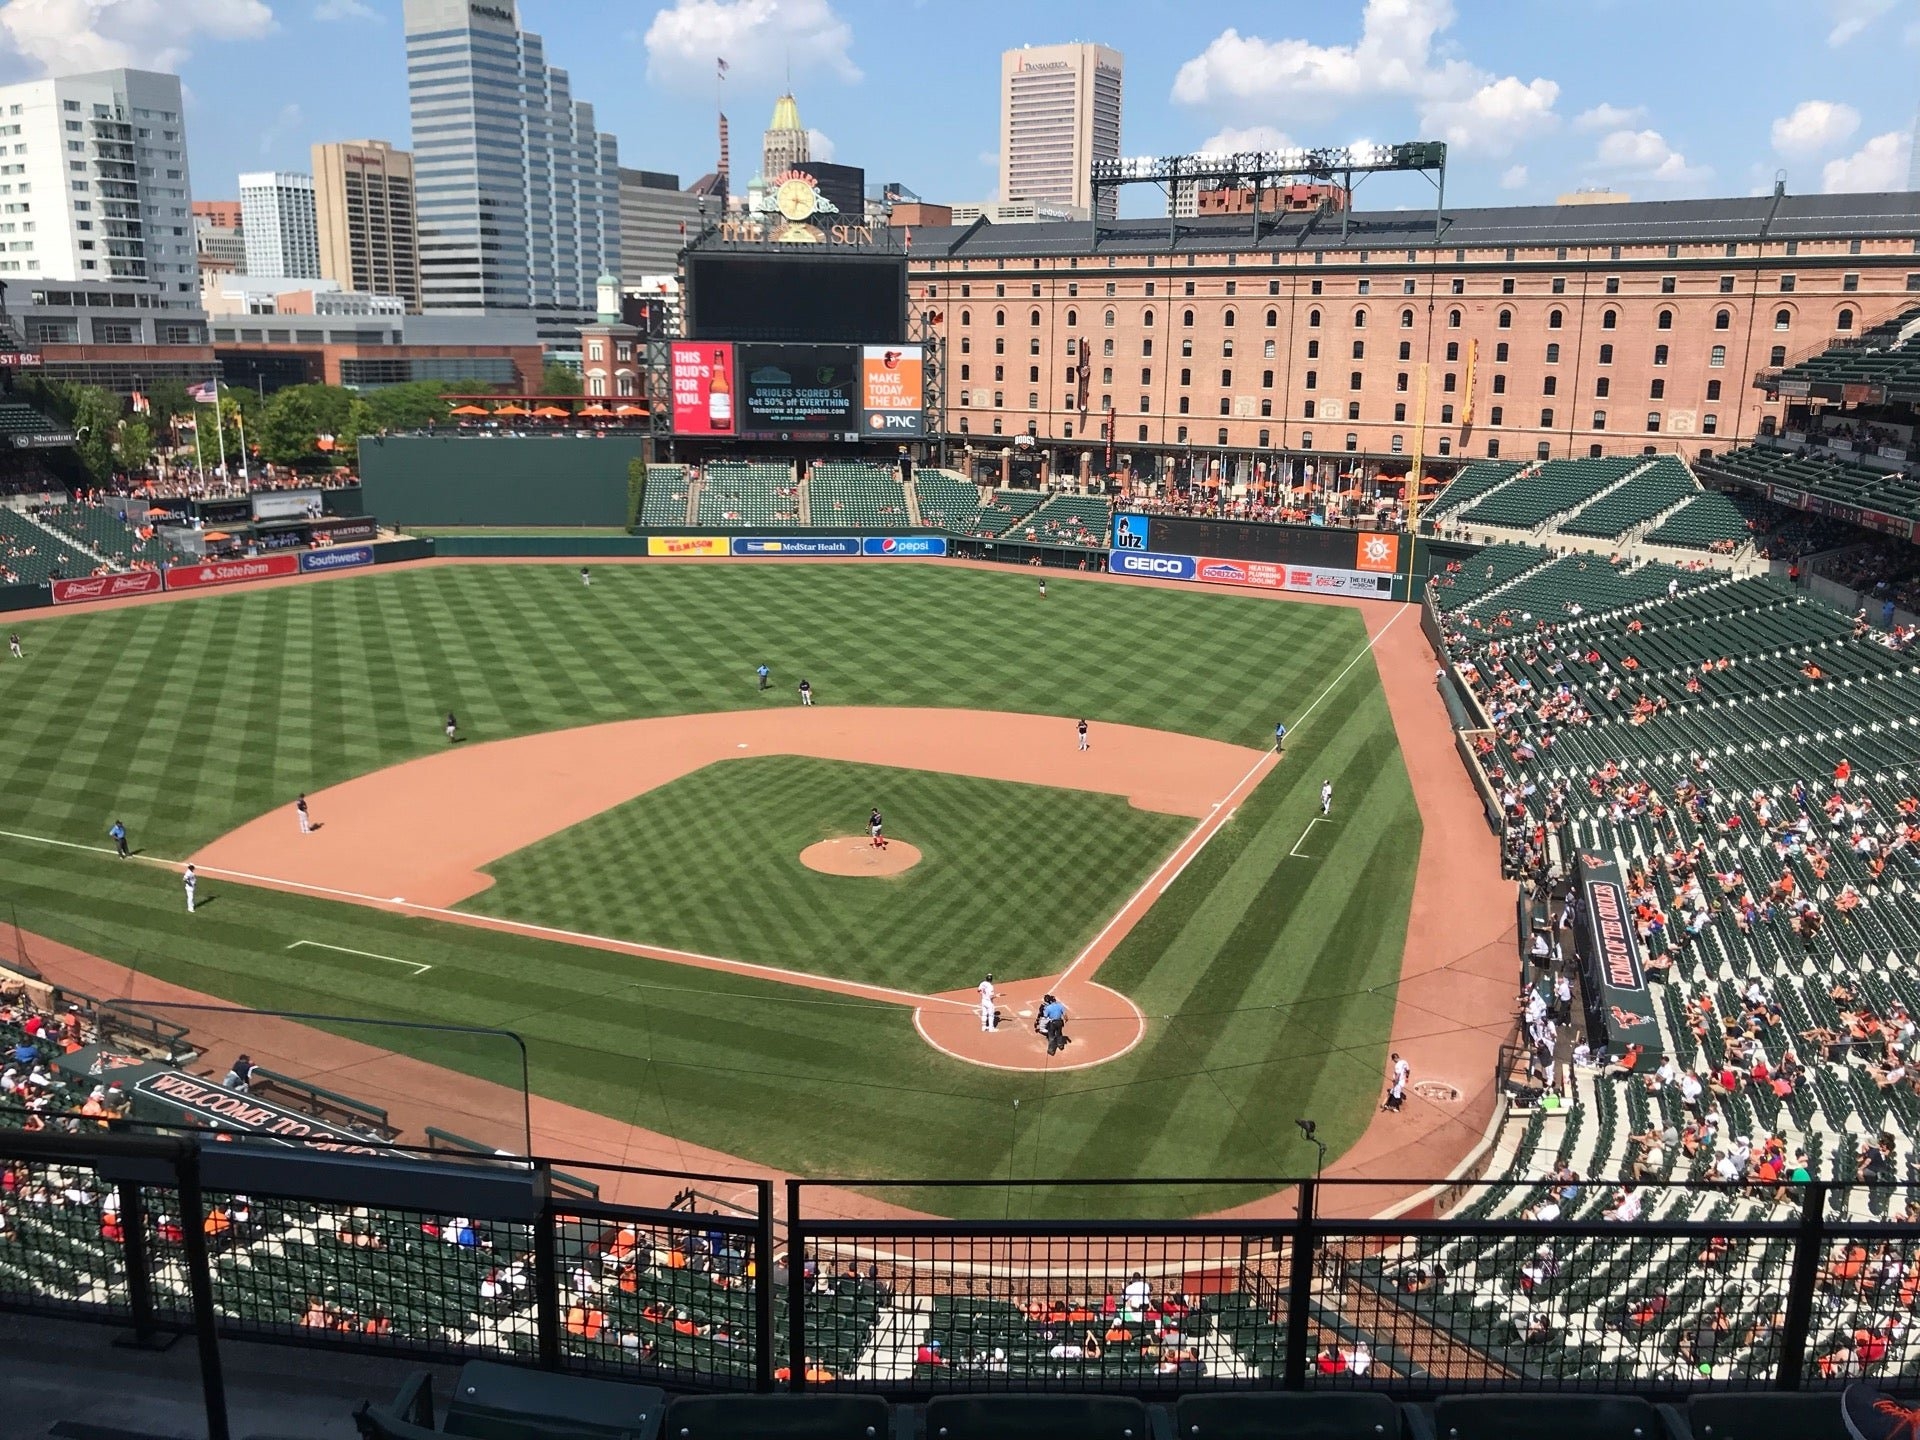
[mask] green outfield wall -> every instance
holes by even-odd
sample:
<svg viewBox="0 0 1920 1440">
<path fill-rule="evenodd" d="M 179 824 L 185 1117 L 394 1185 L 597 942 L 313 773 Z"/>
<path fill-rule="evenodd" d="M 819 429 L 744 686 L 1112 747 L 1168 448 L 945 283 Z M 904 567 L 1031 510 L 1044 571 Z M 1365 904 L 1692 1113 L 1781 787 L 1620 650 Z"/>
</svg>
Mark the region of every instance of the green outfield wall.
<svg viewBox="0 0 1920 1440">
<path fill-rule="evenodd" d="M 498 438 L 405 436 L 363 438 L 359 455 L 364 510 L 393 526 L 531 526 L 542 525 L 625 526 L 628 512 L 628 463 L 646 456 L 647 440 L 633 435 L 583 439 L 551 437 Z"/>
</svg>

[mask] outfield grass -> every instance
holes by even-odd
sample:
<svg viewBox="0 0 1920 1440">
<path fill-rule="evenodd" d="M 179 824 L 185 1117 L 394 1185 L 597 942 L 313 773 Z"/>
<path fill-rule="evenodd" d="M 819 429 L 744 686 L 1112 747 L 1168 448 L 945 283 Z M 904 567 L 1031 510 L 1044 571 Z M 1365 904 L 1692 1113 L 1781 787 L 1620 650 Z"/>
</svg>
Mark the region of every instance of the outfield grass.
<svg viewBox="0 0 1920 1440">
<path fill-rule="evenodd" d="M 1008 977 L 1056 974 L 1193 827 L 1189 819 L 1134 809 L 1124 797 L 934 773 L 793 757 L 730 760 L 686 776 L 486 866 L 496 883 L 461 907 L 492 915 L 926 993 L 971 987 L 987 969 Z M 914 843 L 923 853 L 917 868 L 888 879 L 823 875 L 800 864 L 799 852 L 819 839 L 860 834 L 873 805 L 884 808 L 888 835 Z"/>
<path fill-rule="evenodd" d="M 1100 972 L 1155 1018 L 1142 1045 L 1112 1065 L 1049 1077 L 985 1071 L 931 1052 L 899 1010 L 635 958 L 242 887 L 203 886 L 216 903 L 188 918 L 174 876 L 89 853 L 0 838 L 0 888 L 24 925 L 183 984 L 250 1004 L 509 1027 L 526 1037 L 542 1094 L 788 1169 L 906 1176 L 1298 1173 L 1307 1163 L 1289 1122 L 1310 1113 L 1337 1152 L 1360 1131 L 1375 1101 L 1419 837 L 1418 818 L 1371 663 L 1349 669 L 1290 740 L 1288 756 Z M 1225 594 L 1106 585 L 1060 577 L 1040 603 L 1028 575 L 905 564 L 894 566 L 607 566 L 584 591 L 572 565 L 438 567 L 21 623 L 31 659 L 0 667 L 10 745 L 0 752 L 0 828 L 95 846 L 118 815 L 146 852 L 173 858 L 293 795 L 442 747 L 437 720 L 451 707 L 479 739 L 637 716 L 792 703 L 784 688 L 804 670 L 828 703 L 943 705 L 1078 714 L 1259 745 L 1277 717 L 1294 721 L 1366 644 L 1355 613 Z M 975 880 L 1012 927 L 1026 923 L 1028 857 L 1011 855 Z M 416 980 L 288 943 L 310 938 L 434 965 Z M 997 1214 L 1071 1210 L 1088 1198 L 1027 1191 L 977 1202 Z M 470 1048 L 420 1033 L 395 1045 L 448 1064 L 480 1068 Z M 1327 776 L 1338 788 L 1336 819 L 1290 859 Z M 751 670 L 764 659 L 781 689 L 760 697 Z"/>
</svg>

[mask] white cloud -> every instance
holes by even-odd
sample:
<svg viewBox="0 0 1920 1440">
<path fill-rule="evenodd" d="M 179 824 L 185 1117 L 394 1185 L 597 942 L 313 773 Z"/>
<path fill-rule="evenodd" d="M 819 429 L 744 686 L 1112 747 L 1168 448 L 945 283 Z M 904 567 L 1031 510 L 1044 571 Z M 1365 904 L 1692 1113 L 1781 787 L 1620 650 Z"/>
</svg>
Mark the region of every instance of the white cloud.
<svg viewBox="0 0 1920 1440">
<path fill-rule="evenodd" d="M 1208 154 L 1233 154 L 1247 152 L 1293 148 L 1295 142 L 1285 133 L 1271 125 L 1254 125 L 1243 127 L 1226 127 L 1217 132 L 1198 146 L 1198 152 Z"/>
<path fill-rule="evenodd" d="M 1510 167 L 1502 173 L 1499 183 L 1503 189 L 1516 190 L 1525 188 L 1529 182 L 1529 172 L 1525 165 L 1517 164 Z"/>
<path fill-rule="evenodd" d="M 282 141 L 299 130 L 306 120 L 300 104 L 290 102 L 281 107 L 272 121 L 261 130 L 259 138 L 259 152 L 264 156 L 270 155 Z"/>
<path fill-rule="evenodd" d="M 823 72 L 843 82 L 858 82 L 863 74 L 849 55 L 854 32 L 826 0 L 676 0 L 658 11 L 645 32 L 649 77 L 658 83 L 685 88 L 710 87 L 719 58 L 729 63 L 728 81 L 762 85 L 781 82 L 788 68 L 800 73 Z"/>
<path fill-rule="evenodd" d="M 1321 45 L 1298 38 L 1266 39 L 1228 27 L 1178 70 L 1171 95 L 1180 104 L 1267 116 L 1323 118 L 1347 106 L 1386 97 L 1405 97 L 1420 103 L 1422 123 L 1444 132 L 1451 143 L 1467 149 L 1507 150 L 1528 131 L 1550 123 L 1559 86 L 1550 80 L 1501 77 L 1445 52 L 1437 42 L 1457 18 L 1451 0 L 1366 0 L 1359 38 L 1351 44 Z"/>
<path fill-rule="evenodd" d="M 1492 156 L 1507 155 L 1518 145 L 1557 124 L 1553 109 L 1560 87 L 1553 81 L 1537 78 L 1528 85 L 1511 76 L 1484 85 L 1463 100 L 1434 102 L 1421 109 L 1422 134 L 1436 135 L 1454 148 Z"/>
<path fill-rule="evenodd" d="M 824 163 L 832 163 L 835 157 L 836 149 L 834 142 L 828 135 L 816 128 L 809 128 L 807 132 L 810 159 Z"/>
<path fill-rule="evenodd" d="M 264 0 L 9 0 L 0 7 L 0 73 L 35 76 L 129 66 L 162 71 L 176 70 L 199 38 L 233 40 L 261 38 L 274 27 L 273 14 Z"/>
<path fill-rule="evenodd" d="M 1800 104 L 1788 115 L 1774 121 L 1771 128 L 1771 140 L 1774 149 L 1782 153 L 1811 154 L 1831 149 L 1847 139 L 1858 129 L 1861 117 L 1858 111 L 1847 104 L 1820 100 L 1811 100 Z"/>
<path fill-rule="evenodd" d="M 1834 22 L 1828 34 L 1828 44 L 1833 47 L 1844 46 L 1857 37 L 1894 8 L 1895 0 L 1829 0 L 1829 8 Z"/>
<path fill-rule="evenodd" d="M 1581 131 L 1609 131 L 1632 128 L 1645 120 L 1648 114 L 1644 106 L 1620 107 L 1605 102 L 1579 114 L 1573 122 L 1574 128 Z"/>
<path fill-rule="evenodd" d="M 1895 191 L 1905 188 L 1909 172 L 1912 136 L 1906 131 L 1892 131 L 1871 138 L 1854 154 L 1827 162 L 1822 171 L 1822 188 L 1826 193 Z"/>
<path fill-rule="evenodd" d="M 1602 169 L 1618 173 L 1623 176 L 1664 183 L 1697 183 L 1712 174 L 1710 168 L 1689 166 L 1683 154 L 1673 149 L 1659 132 L 1649 129 L 1636 131 L 1620 130 L 1608 134 L 1600 141 L 1594 164 Z"/>
<path fill-rule="evenodd" d="M 369 20 L 380 22 L 384 18 L 364 0 L 318 0 L 313 12 L 314 19 L 325 22 L 352 20 Z"/>
</svg>

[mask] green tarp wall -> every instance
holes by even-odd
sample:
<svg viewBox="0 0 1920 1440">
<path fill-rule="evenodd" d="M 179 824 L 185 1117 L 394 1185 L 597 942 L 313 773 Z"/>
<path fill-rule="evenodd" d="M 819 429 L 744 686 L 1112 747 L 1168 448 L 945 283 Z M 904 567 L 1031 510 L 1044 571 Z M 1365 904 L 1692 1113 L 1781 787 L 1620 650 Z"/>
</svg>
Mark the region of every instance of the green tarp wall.
<svg viewBox="0 0 1920 1440">
<path fill-rule="evenodd" d="M 627 519 L 629 461 L 646 456 L 645 437 L 574 438 L 448 438 L 409 436 L 362 439 L 359 454 L 364 510 L 393 526 L 494 526 L 533 525 L 625 526 Z"/>
</svg>

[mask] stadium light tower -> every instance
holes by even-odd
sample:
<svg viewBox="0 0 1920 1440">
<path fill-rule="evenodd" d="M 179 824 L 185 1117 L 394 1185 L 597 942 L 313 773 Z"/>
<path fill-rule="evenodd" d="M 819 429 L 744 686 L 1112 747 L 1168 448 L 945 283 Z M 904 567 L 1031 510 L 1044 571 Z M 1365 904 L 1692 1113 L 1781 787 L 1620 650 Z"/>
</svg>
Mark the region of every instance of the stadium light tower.
<svg viewBox="0 0 1920 1440">
<path fill-rule="evenodd" d="M 1441 235 L 1447 147 L 1443 141 L 1412 141 L 1395 144 L 1283 149 L 1229 153 L 1201 153 L 1161 157 L 1128 157 L 1094 162 L 1091 171 L 1092 234 L 1097 244 L 1101 196 L 1130 183 L 1160 185 L 1169 198 L 1170 242 L 1178 235 L 1172 200 L 1179 185 L 1210 183 L 1213 188 L 1246 188 L 1253 194 L 1252 233 L 1257 243 L 1261 228 L 1260 193 L 1276 182 L 1292 180 L 1339 182 L 1347 196 L 1369 174 L 1383 172 L 1424 173 L 1435 186 L 1434 221 L 1436 242 Z M 1348 236 L 1351 203 L 1341 210 L 1341 235 Z"/>
</svg>

